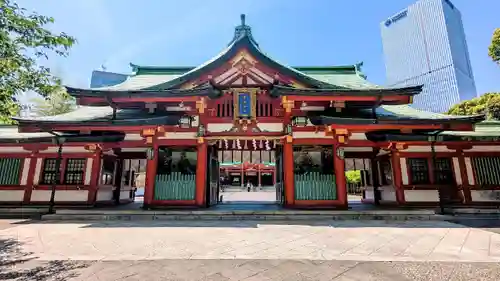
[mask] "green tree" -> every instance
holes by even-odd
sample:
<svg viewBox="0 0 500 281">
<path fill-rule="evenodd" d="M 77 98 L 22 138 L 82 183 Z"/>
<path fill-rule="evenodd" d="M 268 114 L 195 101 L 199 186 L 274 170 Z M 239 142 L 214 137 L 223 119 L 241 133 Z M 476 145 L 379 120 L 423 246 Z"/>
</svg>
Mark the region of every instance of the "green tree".
<svg viewBox="0 0 500 281">
<path fill-rule="evenodd" d="M 500 64 L 500 28 L 496 28 L 493 34 L 492 40 L 490 45 L 488 49 L 488 54 L 492 59 L 492 60 L 498 64 Z"/>
<path fill-rule="evenodd" d="M 75 100 L 70 96 L 67 93 L 61 86 L 44 98 L 38 98 L 33 100 L 34 104 L 34 109 L 35 113 L 39 116 L 52 116 L 66 113 L 70 112 L 74 109 L 75 105 Z"/>
<path fill-rule="evenodd" d="M 59 80 L 52 76 L 48 68 L 37 64 L 42 60 L 47 60 L 50 54 L 54 54 L 67 57 L 69 48 L 75 43 L 75 39 L 64 33 L 57 34 L 45 29 L 47 25 L 54 22 L 53 18 L 40 15 L 36 13 L 30 13 L 11 0 L 0 0 L 0 123 L 12 123 L 11 117 L 20 110 L 16 98 L 17 94 L 28 91 L 33 91 L 45 97 L 54 91 L 58 86 Z"/>
<path fill-rule="evenodd" d="M 346 180 L 349 183 L 360 183 L 361 181 L 361 174 L 359 170 L 350 170 L 345 172 Z"/>
<path fill-rule="evenodd" d="M 469 100 L 461 102 L 451 107 L 447 114 L 456 115 L 465 115 L 486 114 L 487 119 L 496 119 L 500 120 L 500 93 L 487 93 L 479 97 Z"/>
</svg>

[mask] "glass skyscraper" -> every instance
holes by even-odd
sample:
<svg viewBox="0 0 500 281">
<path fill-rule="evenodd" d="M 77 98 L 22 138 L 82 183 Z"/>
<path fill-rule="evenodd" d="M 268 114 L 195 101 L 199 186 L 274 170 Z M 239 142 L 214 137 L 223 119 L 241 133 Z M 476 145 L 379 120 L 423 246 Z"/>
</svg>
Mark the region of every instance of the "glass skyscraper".
<svg viewBox="0 0 500 281">
<path fill-rule="evenodd" d="M 393 86 L 424 85 L 423 92 L 414 98 L 413 107 L 439 113 L 445 112 L 453 105 L 460 101 L 475 98 L 477 94 L 460 12 L 449 0 L 420 0 L 402 11 L 381 22 L 381 29 L 386 68 L 387 84 Z"/>
</svg>

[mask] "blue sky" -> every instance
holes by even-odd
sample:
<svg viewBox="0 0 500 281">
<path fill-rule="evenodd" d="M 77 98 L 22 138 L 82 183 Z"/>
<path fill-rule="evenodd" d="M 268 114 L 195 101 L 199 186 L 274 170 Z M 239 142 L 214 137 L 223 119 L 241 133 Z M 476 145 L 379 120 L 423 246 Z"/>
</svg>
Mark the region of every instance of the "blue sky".
<svg viewBox="0 0 500 281">
<path fill-rule="evenodd" d="M 129 63 L 151 65 L 196 66 L 218 54 L 232 38 L 234 27 L 240 23 L 240 14 L 244 13 L 256 39 L 264 51 L 277 60 L 292 66 L 334 65 L 353 64 L 360 61 L 364 62 L 363 70 L 371 82 L 385 84 L 385 71 L 379 26 L 380 22 L 411 4 L 416 0 L 312 0 L 308 1 L 288 0 L 184 0 L 180 1 L 166 0 L 18 0 L 20 5 L 45 15 L 53 16 L 57 22 L 50 28 L 70 34 L 77 38 L 78 44 L 73 47 L 69 58 L 51 58 L 47 63 L 57 74 L 62 76 L 66 84 L 88 88 L 91 71 L 105 64 L 108 71 L 130 72 Z M 492 91 L 500 91 L 500 66 L 493 63 L 487 55 L 487 50 L 494 28 L 500 27 L 500 0 L 452 0 L 456 7 L 461 10 L 474 73 L 479 94 Z"/>
</svg>

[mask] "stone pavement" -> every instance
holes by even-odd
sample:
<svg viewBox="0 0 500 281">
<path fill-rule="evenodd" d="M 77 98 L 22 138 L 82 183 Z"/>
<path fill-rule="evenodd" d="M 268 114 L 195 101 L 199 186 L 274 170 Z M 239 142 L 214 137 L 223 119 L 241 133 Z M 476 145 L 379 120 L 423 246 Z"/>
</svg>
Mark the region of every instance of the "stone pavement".
<svg viewBox="0 0 500 281">
<path fill-rule="evenodd" d="M 249 192 L 247 191 L 243 191 L 237 188 L 231 188 L 226 191 L 220 193 L 223 197 L 223 202 L 267 202 L 271 203 L 276 201 L 276 191 L 271 189 L 254 191 Z M 361 196 L 353 195 L 348 195 L 348 201 L 361 201 Z"/>
<path fill-rule="evenodd" d="M 500 280 L 500 234 L 493 232 L 440 221 L 412 222 L 354 221 L 308 222 L 196 221 L 128 222 L 113 221 L 89 223 L 54 223 L 48 222 L 17 224 L 10 222 L 0 223 L 0 280 L 288 280 L 486 280 Z"/>
</svg>

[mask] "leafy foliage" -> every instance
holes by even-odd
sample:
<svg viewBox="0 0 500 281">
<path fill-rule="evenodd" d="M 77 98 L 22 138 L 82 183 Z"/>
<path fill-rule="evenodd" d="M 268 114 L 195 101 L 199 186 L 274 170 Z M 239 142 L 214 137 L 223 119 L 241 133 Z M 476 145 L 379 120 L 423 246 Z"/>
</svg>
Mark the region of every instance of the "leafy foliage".
<svg viewBox="0 0 500 281">
<path fill-rule="evenodd" d="M 492 60 L 498 64 L 500 64 L 500 28 L 496 28 L 493 34 L 492 40 L 488 50 L 488 54 L 492 59 Z"/>
<path fill-rule="evenodd" d="M 361 181 L 361 172 L 358 170 L 350 170 L 345 172 L 346 180 L 349 183 L 360 183 Z"/>
<path fill-rule="evenodd" d="M 45 97 L 54 91 L 58 86 L 59 81 L 50 74 L 48 67 L 40 66 L 37 62 L 48 59 L 50 53 L 67 57 L 69 48 L 75 43 L 75 39 L 64 33 L 56 34 L 45 28 L 48 24 L 54 23 L 54 19 L 34 13 L 28 13 L 26 9 L 19 7 L 13 0 L 0 0 L 0 123 L 12 123 L 10 117 L 18 113 L 19 108 L 15 96 L 20 93 L 28 91 L 34 91 Z"/>
<path fill-rule="evenodd" d="M 67 113 L 73 110 L 75 106 L 75 100 L 67 94 L 67 92 L 61 87 L 51 93 L 45 98 L 38 98 L 33 101 L 35 105 L 35 113 L 39 116 L 52 116 Z"/>
<path fill-rule="evenodd" d="M 500 93 L 487 93 L 479 97 L 456 104 L 447 112 L 447 114 L 456 115 L 467 115 L 482 114 L 486 114 L 487 119 L 495 119 L 500 120 Z"/>
</svg>

